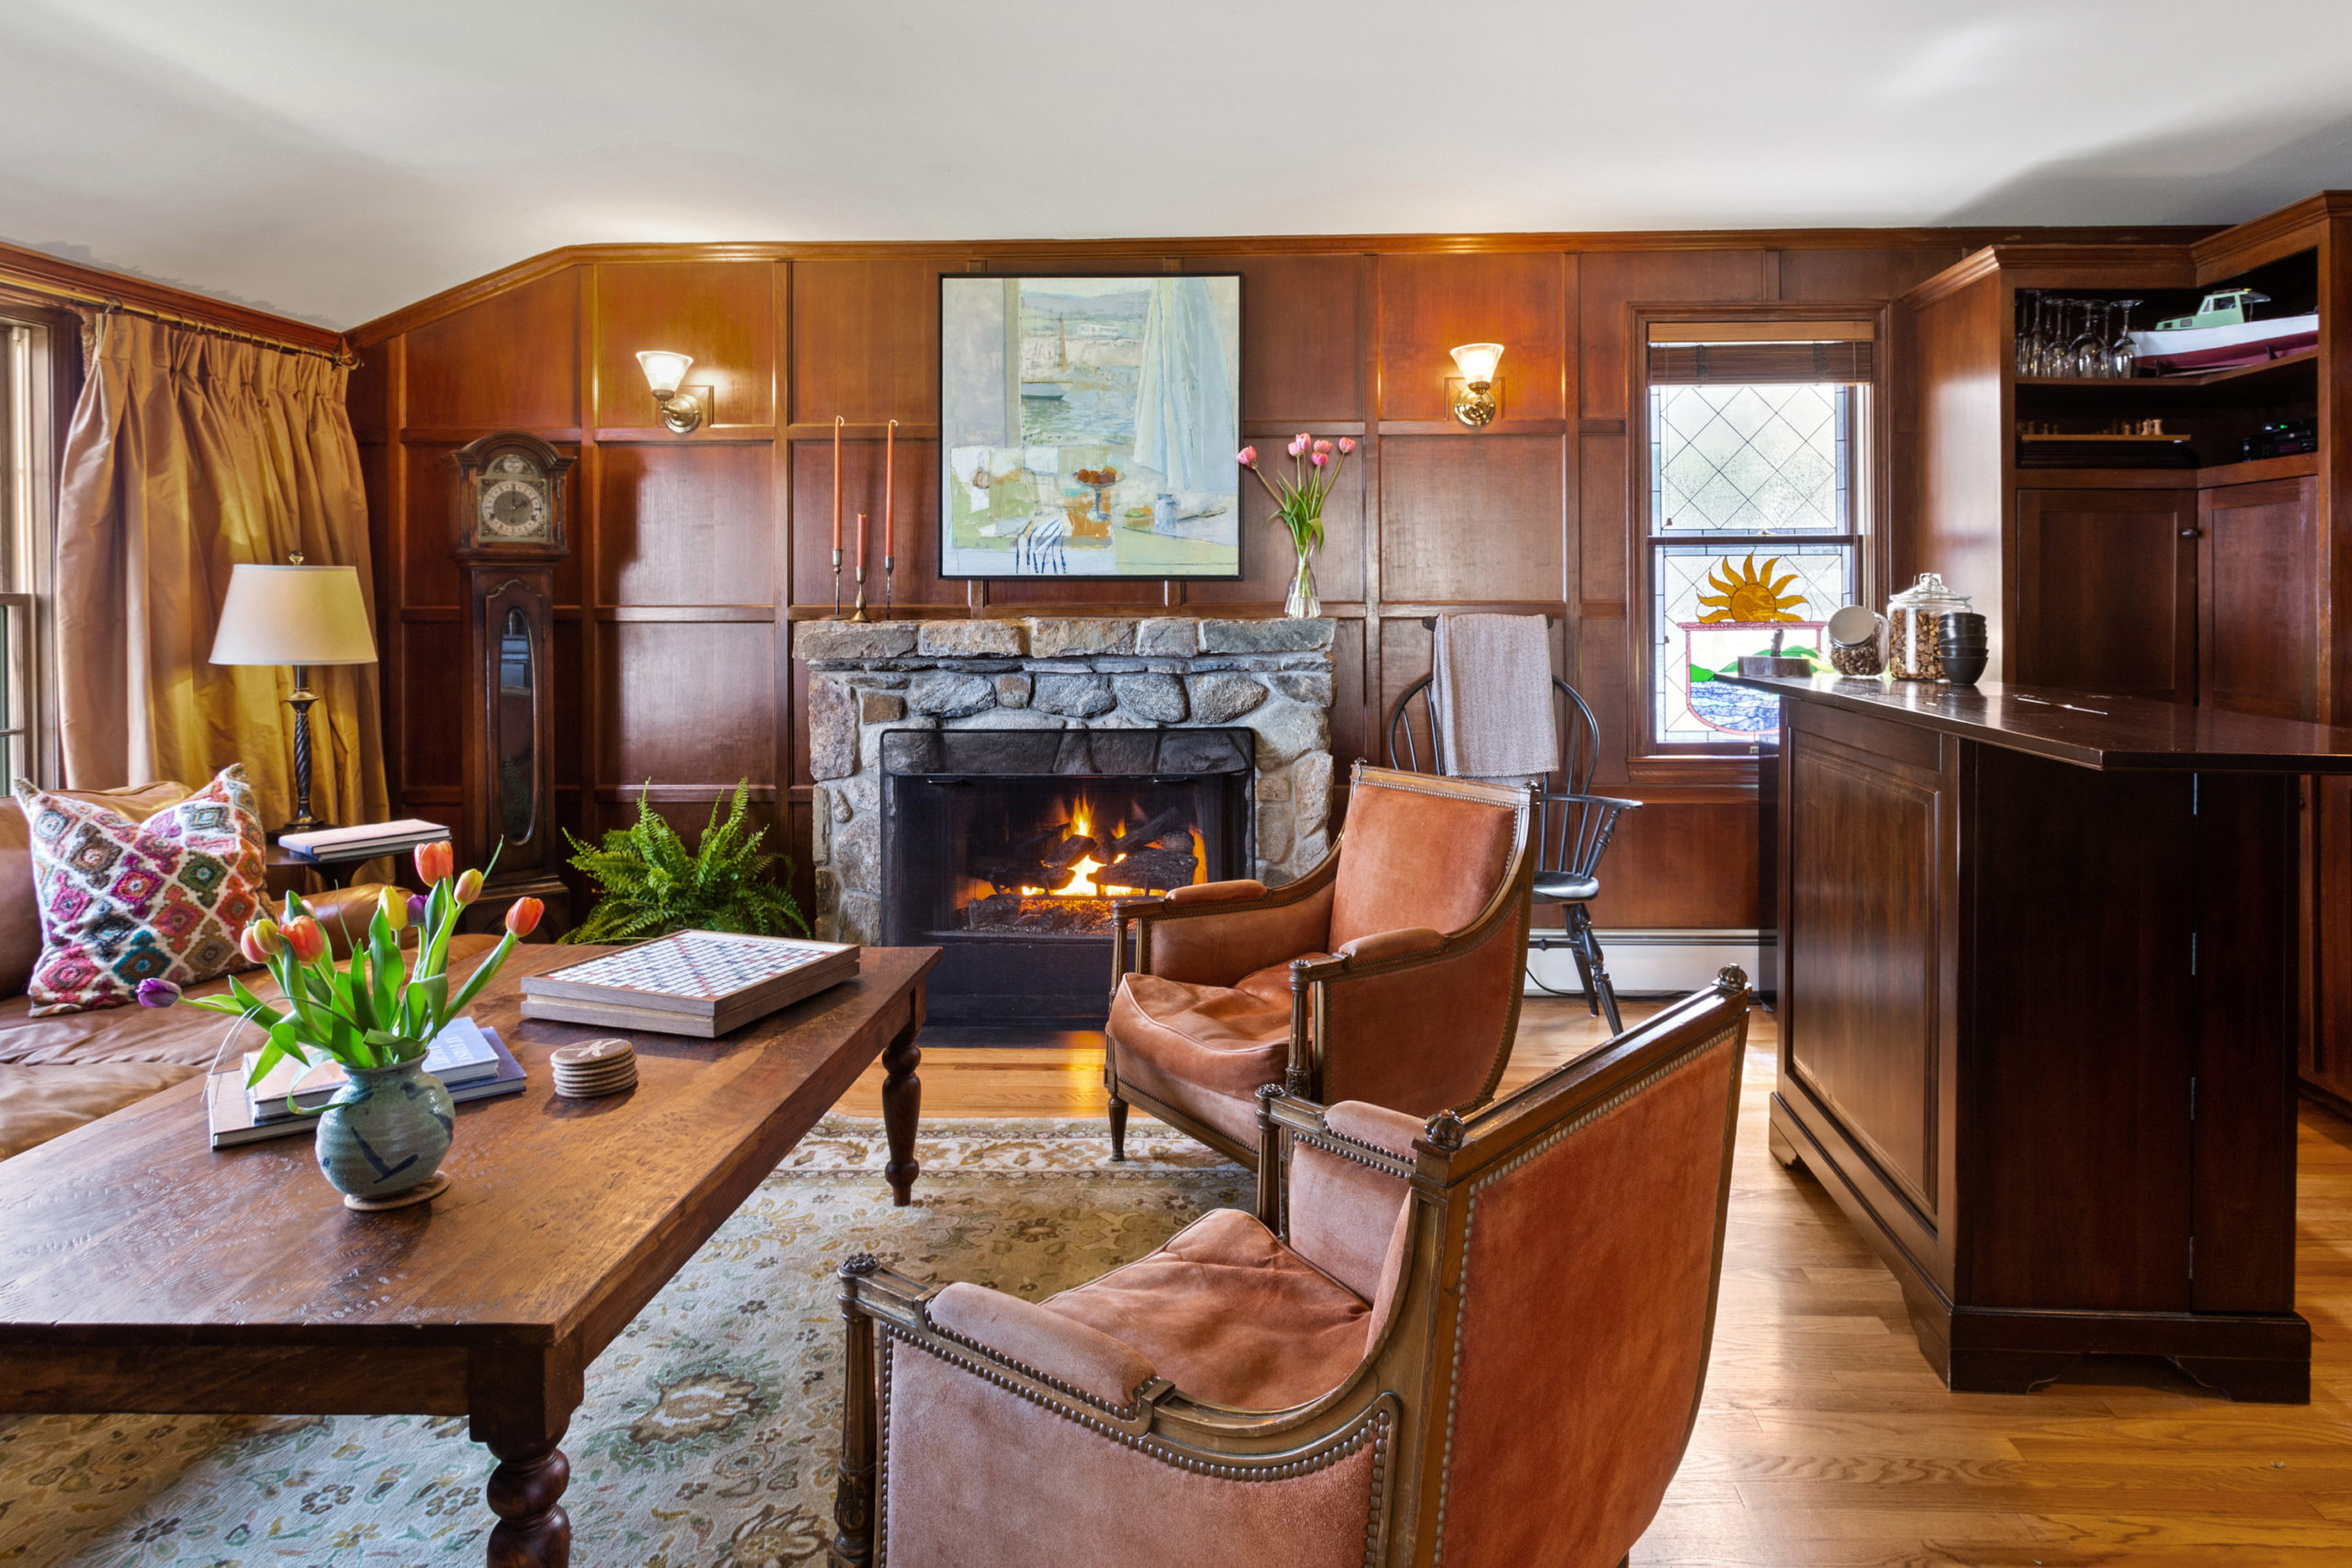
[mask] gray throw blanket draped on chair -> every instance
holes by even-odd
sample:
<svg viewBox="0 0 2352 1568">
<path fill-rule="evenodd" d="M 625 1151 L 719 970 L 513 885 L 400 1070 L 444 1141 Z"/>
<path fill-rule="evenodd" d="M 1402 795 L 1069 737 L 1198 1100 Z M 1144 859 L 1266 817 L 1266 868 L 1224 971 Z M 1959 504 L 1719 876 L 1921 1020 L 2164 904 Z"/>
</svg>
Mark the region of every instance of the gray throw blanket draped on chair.
<svg viewBox="0 0 2352 1568">
<path fill-rule="evenodd" d="M 1546 624 L 1542 616 L 1473 615 L 1441 617 L 1437 622 L 1430 710 L 1446 774 L 1501 784 L 1522 784 L 1544 776 L 1560 765 Z"/>
</svg>

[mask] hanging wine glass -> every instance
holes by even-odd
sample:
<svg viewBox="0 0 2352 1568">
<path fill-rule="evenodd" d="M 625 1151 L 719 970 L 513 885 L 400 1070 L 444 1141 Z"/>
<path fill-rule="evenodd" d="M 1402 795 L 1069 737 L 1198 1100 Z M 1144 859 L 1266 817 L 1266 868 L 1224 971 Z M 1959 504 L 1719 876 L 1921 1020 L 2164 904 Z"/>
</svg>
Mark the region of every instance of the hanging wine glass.
<svg viewBox="0 0 2352 1568">
<path fill-rule="evenodd" d="M 2109 373 L 2118 378 L 2131 378 L 2136 374 L 2136 349 L 2130 331 L 2130 314 L 2132 308 L 2144 301 L 2135 299 L 2119 300 L 2115 302 L 2120 312 L 2120 322 L 2109 346 Z"/>
<path fill-rule="evenodd" d="M 2070 342 L 2066 375 L 2086 378 L 2100 376 L 2107 357 L 2107 339 L 2097 324 L 2098 302 L 2086 299 L 2077 302 L 2082 306 L 2083 322 L 2081 332 Z"/>
<path fill-rule="evenodd" d="M 2017 372 L 2019 376 L 2030 377 L 2035 375 L 2040 348 L 2041 297 L 2038 291 L 2020 291 L 2018 299 L 2018 318 L 2016 327 L 2016 348 Z"/>
</svg>

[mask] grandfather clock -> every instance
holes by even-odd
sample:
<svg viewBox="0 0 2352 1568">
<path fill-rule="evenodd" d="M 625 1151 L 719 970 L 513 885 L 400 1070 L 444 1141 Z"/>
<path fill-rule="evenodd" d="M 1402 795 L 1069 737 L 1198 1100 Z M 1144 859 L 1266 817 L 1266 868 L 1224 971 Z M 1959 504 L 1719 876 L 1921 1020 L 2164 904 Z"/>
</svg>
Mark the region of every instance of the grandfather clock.
<svg viewBox="0 0 2352 1568">
<path fill-rule="evenodd" d="M 469 863 L 483 864 L 497 852 L 482 904 L 495 908 L 523 894 L 544 898 L 555 931 L 569 924 L 554 819 L 553 712 L 550 685 L 555 567 L 568 552 L 568 474 L 575 460 L 533 434 L 511 432 L 483 437 L 449 455 L 456 473 L 455 556 L 465 574 L 466 599 L 462 849 Z"/>
</svg>

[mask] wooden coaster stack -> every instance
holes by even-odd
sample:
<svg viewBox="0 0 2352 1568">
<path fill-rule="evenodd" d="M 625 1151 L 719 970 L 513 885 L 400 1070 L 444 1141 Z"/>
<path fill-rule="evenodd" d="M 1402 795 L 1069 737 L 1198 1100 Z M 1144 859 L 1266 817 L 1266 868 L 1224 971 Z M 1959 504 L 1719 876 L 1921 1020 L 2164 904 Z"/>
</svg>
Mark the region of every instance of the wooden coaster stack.
<svg viewBox="0 0 2352 1568">
<path fill-rule="evenodd" d="M 555 1094 L 565 1098 L 586 1099 L 619 1093 L 635 1087 L 639 1077 L 633 1045 L 626 1039 L 604 1038 L 560 1047 L 550 1054 Z"/>
</svg>

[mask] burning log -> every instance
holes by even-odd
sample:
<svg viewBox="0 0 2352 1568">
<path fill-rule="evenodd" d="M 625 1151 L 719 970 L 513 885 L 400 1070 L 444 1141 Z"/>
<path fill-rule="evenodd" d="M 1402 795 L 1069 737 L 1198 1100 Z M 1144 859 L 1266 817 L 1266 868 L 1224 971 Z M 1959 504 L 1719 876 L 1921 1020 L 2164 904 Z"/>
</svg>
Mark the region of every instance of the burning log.
<svg viewBox="0 0 2352 1568">
<path fill-rule="evenodd" d="M 1199 862 L 1188 850 L 1138 849 L 1095 874 L 1098 886 L 1155 891 L 1191 886 Z"/>
<path fill-rule="evenodd" d="M 1091 857 L 1101 859 L 1101 846 L 1090 836 L 1076 834 L 1061 837 L 1066 829 L 1056 827 L 996 854 L 975 855 L 968 863 L 969 874 L 1007 893 L 1025 887 L 1041 887 L 1054 892 L 1070 884 L 1078 874 L 1076 868 L 1080 861 Z"/>
<path fill-rule="evenodd" d="M 1142 849 L 1165 836 L 1182 835 L 1182 847 L 1189 847 L 1190 833 L 1184 810 L 1181 808 L 1169 808 L 1152 817 L 1133 830 L 1114 832 L 1105 841 L 1109 860 L 1114 860 Z"/>
</svg>

